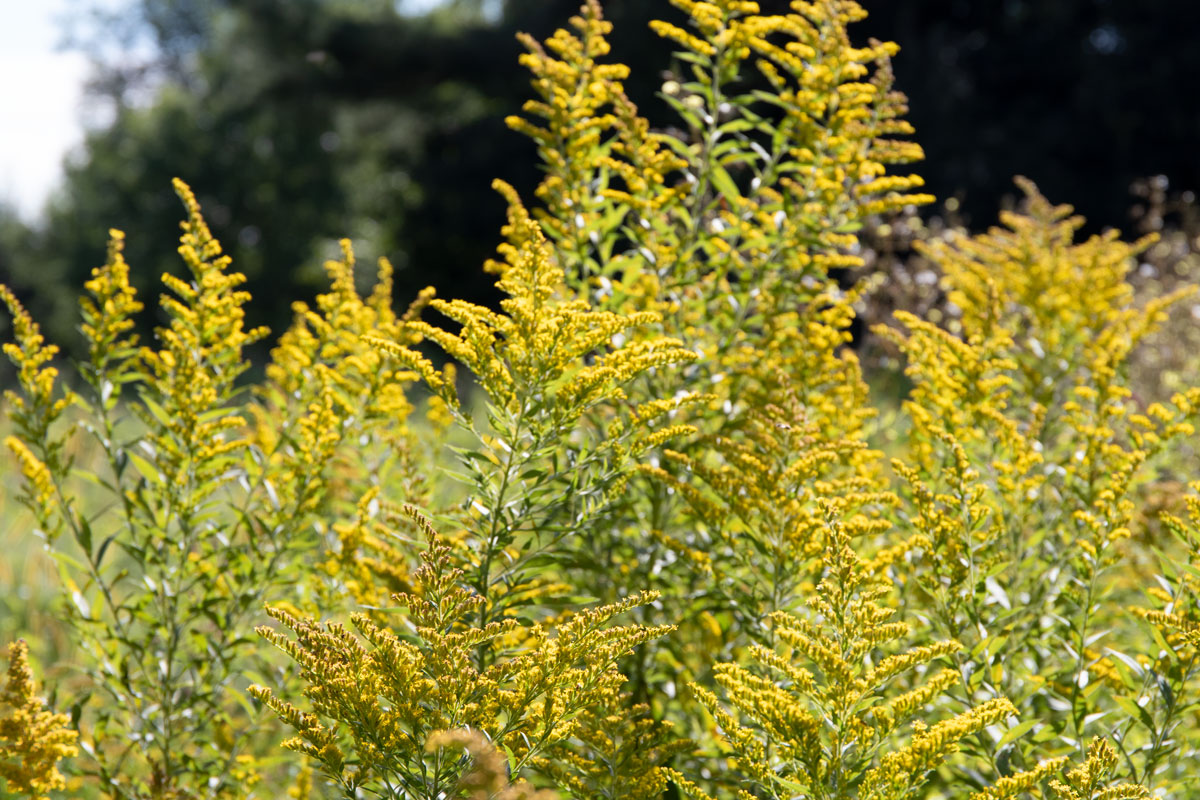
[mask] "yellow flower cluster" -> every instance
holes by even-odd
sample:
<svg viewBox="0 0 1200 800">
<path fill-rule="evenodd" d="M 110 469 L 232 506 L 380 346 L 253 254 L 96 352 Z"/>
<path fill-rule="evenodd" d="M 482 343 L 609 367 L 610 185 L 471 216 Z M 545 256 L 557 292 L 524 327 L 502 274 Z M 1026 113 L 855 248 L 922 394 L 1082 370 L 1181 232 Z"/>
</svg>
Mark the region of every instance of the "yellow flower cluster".
<svg viewBox="0 0 1200 800">
<path fill-rule="evenodd" d="M 544 755 L 530 762 L 542 773 L 549 776 L 568 796 L 628 798 L 632 800 L 653 800 L 662 797 L 668 782 L 667 772 L 661 765 L 692 749 L 691 742 L 675 738 L 672 723 L 655 719 L 647 704 L 631 704 L 629 696 L 620 693 L 614 688 L 605 691 L 595 706 L 581 711 L 573 737 L 547 749 Z"/>
<path fill-rule="evenodd" d="M 249 366 L 242 356 L 243 349 L 267 335 L 266 328 L 245 329 L 243 306 L 250 294 L 236 289 L 246 280 L 242 274 L 226 271 L 231 262 L 210 232 L 194 195 L 188 186 L 176 178 L 175 189 L 188 212 L 178 250 L 193 279 L 189 282 L 165 273 L 161 279 L 174 296 L 164 294 L 159 303 L 170 319 L 170 325 L 156 329 L 161 348 L 142 348 L 140 354 L 147 383 L 154 387 L 160 408 L 148 407 L 144 420 L 155 432 L 153 437 L 164 479 L 182 493 L 176 507 L 181 510 L 194 507 L 200 498 L 188 496 L 192 488 L 209 484 L 223 471 L 233 456 L 248 443 L 239 433 L 246 423 L 239 413 L 217 412 L 233 393 L 235 380 Z"/>
<path fill-rule="evenodd" d="M 64 523 L 57 515 L 55 474 L 63 469 L 63 434 L 53 431 L 55 424 L 78 397 L 68 389 L 60 391 L 56 385 L 58 370 L 51 363 L 58 352 L 58 347 L 45 341 L 39 327 L 8 287 L 0 284 L 0 298 L 11 313 L 15 342 L 4 342 L 3 351 L 17 368 L 16 380 L 22 391 L 5 390 L 4 398 L 9 407 L 8 414 L 17 426 L 18 434 L 5 437 L 4 444 L 19 466 L 25 484 L 22 501 L 34 511 L 39 526 L 48 540 L 53 540 L 61 530 Z"/>
<path fill-rule="evenodd" d="M 111 409 L 119 399 L 121 384 L 136 379 L 132 361 L 137 352 L 137 335 L 130 333 L 135 324 L 132 317 L 144 309 L 129 281 L 130 269 L 123 256 L 124 233 L 118 230 L 110 230 L 106 264 L 92 272 L 92 278 L 84 284 L 88 294 L 82 297 L 80 303 L 83 321 L 81 330 L 88 342 L 88 358 L 85 377 L 99 386 L 101 402 Z"/>
<path fill-rule="evenodd" d="M 461 301 L 430 300 L 429 306 L 463 326 L 457 335 L 420 320 L 408 322 L 405 328 L 435 343 L 473 373 L 496 406 L 515 412 L 533 387 L 552 387 L 557 409 L 555 424 L 570 425 L 599 400 L 621 395 L 619 387 L 640 374 L 664 366 L 694 360 L 696 356 L 673 339 L 660 338 L 613 347 L 611 343 L 624 339 L 627 330 L 657 321 L 657 316 L 647 311 L 624 315 L 591 309 L 586 301 L 564 298 L 564 276 L 538 224 L 531 219 L 511 187 L 498 181 L 495 186 L 509 201 L 508 224 L 504 230 L 509 242 L 500 248 L 505 262 L 492 262 L 491 268 L 501 276 L 496 286 L 508 296 L 501 301 L 502 313 Z M 423 356 L 402 343 L 374 340 L 384 349 L 418 371 L 447 402 L 456 402 L 452 385 Z M 582 360 L 600 350 L 606 350 L 584 365 Z"/>
<path fill-rule="evenodd" d="M 333 530 L 338 539 L 338 546 L 322 566 L 326 571 L 360 607 L 381 609 L 388 606 L 390 597 L 397 593 L 411 591 L 411 578 L 403 548 L 404 541 L 397 536 L 397 532 L 406 529 L 405 517 L 400 509 L 396 509 L 380 497 L 380 488 L 376 487 L 365 492 L 358 502 L 354 519 L 334 523 Z"/>
<path fill-rule="evenodd" d="M 1162 515 L 1162 522 L 1187 548 L 1186 552 L 1165 578 L 1163 586 L 1156 587 L 1150 594 L 1162 603 L 1162 608 L 1134 608 L 1133 613 L 1159 629 L 1171 649 L 1159 652 L 1159 663 L 1155 665 L 1155 670 L 1173 677 L 1186 676 L 1200 651 L 1200 578 L 1195 573 L 1196 564 L 1200 564 L 1200 481 L 1193 481 L 1184 500 L 1187 512 L 1185 520 L 1167 512 Z"/>
<path fill-rule="evenodd" d="M 570 736 L 580 726 L 579 713 L 609 696 L 622 681 L 614 662 L 640 644 L 666 634 L 669 627 L 607 626 L 612 617 L 656 599 L 650 594 L 633 595 L 617 603 L 578 612 L 553 626 L 532 625 L 516 636 L 521 623 L 511 618 L 475 627 L 467 621 L 485 600 L 462 585 L 463 571 L 452 567 L 451 550 L 415 510 L 406 510 L 429 540 L 422 565 L 412 576 L 415 592 L 395 595 L 394 601 L 407 608 L 410 629 L 398 632 L 358 613 L 352 619 L 366 643 L 336 623 L 323 626 L 271 607 L 269 613 L 297 634 L 295 640 L 264 626 L 258 632 L 298 662 L 309 685 L 305 692 L 316 713 L 304 713 L 261 686 L 250 690 L 297 730 L 298 736 L 285 744 L 319 761 L 326 773 L 348 791 L 369 780 L 385 786 L 432 780 L 423 796 L 434 797 L 463 778 L 463 770 L 442 763 L 429 778 L 425 744 L 435 732 L 468 728 L 485 733 L 493 744 L 507 748 L 514 777 L 545 748 Z M 477 649 L 501 647 L 485 668 L 476 667 Z M 343 749 L 353 747 L 357 768 L 348 769 Z"/>
<path fill-rule="evenodd" d="M 690 137 L 651 132 L 619 86 L 626 68 L 595 63 L 608 49 L 598 3 L 588 3 L 573 23 L 581 37 L 560 30 L 544 47 L 526 37 L 527 63 L 543 98 L 526 109 L 547 122 L 543 128 L 515 117 L 509 123 L 536 139 L 549 173 L 538 194 L 548 205 L 536 213 L 569 269 L 569 279 L 613 309 L 637 305 L 671 314 L 693 304 L 711 305 L 730 291 L 729 277 L 747 278 L 769 298 L 776 274 L 796 283 L 803 274 L 823 279 L 828 268 L 860 263 L 846 251 L 856 243 L 852 232 L 862 216 L 929 201 L 928 195 L 910 193 L 922 183 L 918 176 L 885 176 L 887 166 L 920 159 L 920 147 L 892 137 L 910 133 L 901 96 L 892 91 L 887 59 L 897 48 L 889 43 L 857 49 L 850 46 L 845 27 L 866 15 L 855 2 L 794 3 L 792 14 L 763 16 L 752 2 L 689 2 L 675 3 L 688 14 L 699 35 L 665 22 L 651 23 L 656 31 L 684 47 L 683 58 L 694 64 L 695 82 L 667 81 L 662 90 L 690 130 Z M 738 70 L 754 54 L 778 92 L 774 96 L 750 93 Z M 683 335 L 714 309 L 705 308 L 673 327 Z M 786 308 L 795 288 L 780 303 Z"/>
<path fill-rule="evenodd" d="M 1093 569 L 1112 562 L 1111 544 L 1129 535 L 1134 505 L 1128 496 L 1143 464 L 1169 440 L 1194 433 L 1195 392 L 1177 394 L 1170 405 L 1156 404 L 1139 413 L 1129 407 L 1130 392 L 1119 375 L 1134 346 L 1164 319 L 1164 309 L 1187 294 L 1184 290 L 1139 307 L 1132 306 L 1132 290 L 1125 279 L 1132 258 L 1153 240 L 1124 245 L 1111 233 L 1074 245 L 1074 234 L 1083 223 L 1066 206 L 1052 207 L 1028 181 L 1018 181 L 1028 196 L 1028 210 L 1003 215 L 1004 226 L 981 236 L 937 242 L 923 250 L 943 270 L 951 301 L 959 310 L 958 335 L 907 314 L 896 314 L 910 333 L 881 330 L 908 357 L 907 373 L 917 385 L 905 407 L 915 423 L 910 456 L 918 470 L 896 467 L 911 486 L 920 515 L 917 526 L 929 534 L 937 557 L 958 570 L 952 584 L 962 583 L 966 564 L 983 572 L 1008 552 L 984 554 L 987 543 L 1037 523 L 1036 514 L 1021 513 L 1046 493 L 1062 498 L 1072 523 L 1062 529 L 1062 546 L 1076 547 Z M 921 482 L 919 475 L 938 475 L 950 490 L 940 494 Z M 977 541 L 966 559 L 959 552 L 973 537 Z"/>
<path fill-rule="evenodd" d="M 861 797 L 865 800 L 882 800 L 903 796 L 925 780 L 925 776 L 958 750 L 960 741 L 990 726 L 1016 715 L 1017 710 L 1007 698 L 996 698 L 985 702 L 950 719 L 941 721 L 927 728 L 920 725 L 914 733 L 912 742 L 901 749 L 884 755 L 879 765 L 868 772 L 864 780 Z"/>
<path fill-rule="evenodd" d="M 1165 310 L 1197 289 L 1187 286 L 1137 307 L 1133 303 L 1133 289 L 1126 278 L 1136 258 L 1157 240 L 1152 234 L 1132 243 L 1121 243 L 1115 230 L 1075 243 L 1075 234 L 1085 222 L 1067 206 L 1052 206 L 1027 179 L 1016 179 L 1028 202 L 1024 213 L 1002 212 L 1002 225 L 982 235 L 918 246 L 942 269 L 950 288 L 949 299 L 961 312 L 961 326 L 967 336 L 996 327 L 1008 332 L 1020 346 L 1011 353 L 1019 361 L 1013 373 L 1020 394 L 1047 408 L 1057 407 L 1073 383 L 1109 382 L 1135 346 L 1165 320 Z"/>
<path fill-rule="evenodd" d="M 43 532 L 51 541 L 58 531 L 61 523 L 56 521 L 57 503 L 57 489 L 53 475 L 49 467 L 31 451 L 22 439 L 15 436 L 7 436 L 4 441 L 6 447 L 16 460 L 25 482 L 25 500 L 34 513 Z"/>
<path fill-rule="evenodd" d="M 46 343 L 39 327 L 8 287 L 0 285 L 0 299 L 7 307 L 11 315 L 15 342 L 4 342 L 3 351 L 18 369 L 17 380 L 23 391 L 23 396 L 11 390 L 5 390 L 5 400 L 12 409 L 11 415 L 19 421 L 28 420 L 27 424 L 45 432 L 72 402 L 70 393 L 55 399 L 55 384 L 59 370 L 50 364 L 60 349 L 55 345 Z"/>
<path fill-rule="evenodd" d="M 50 712 L 36 694 L 37 689 L 28 660 L 28 648 L 24 640 L 9 644 L 7 681 L 0 695 L 0 786 L 17 795 L 26 795 L 33 800 L 48 800 L 48 792 L 66 788 L 66 781 L 58 769 L 58 761 L 77 755 L 76 741 L 77 733 L 71 729 L 67 715 Z"/>
<path fill-rule="evenodd" d="M 523 111 L 542 119 L 542 126 L 515 115 L 506 119 L 508 126 L 538 142 L 539 154 L 547 164 L 547 174 L 537 189 L 537 195 L 548 207 L 536 215 L 547 235 L 559 245 L 565 269 L 587 273 L 596 267 L 589 261 L 590 237 L 601 238 L 620 224 L 605 201 L 605 189 L 591 180 L 595 171 L 625 166 L 605 155 L 602 141 L 616 126 L 640 128 L 640 122 L 620 83 L 630 72 L 625 65 L 597 63 L 611 50 L 606 38 L 613 25 L 602 18 L 599 0 L 589 0 L 571 23 L 578 36 L 562 28 L 543 44 L 524 33 L 518 37 L 528 52 L 519 60 L 534 76 L 533 87 L 541 99 L 527 101 Z M 624 175 L 628 181 L 662 184 L 664 176 L 676 163 L 668 153 L 651 154 L 646 165 L 656 164 L 655 154 L 668 159 L 639 173 L 627 170 Z M 638 131 L 646 142 L 652 141 L 643 128 Z"/>
<path fill-rule="evenodd" d="M 415 318 L 404 321 L 404 340 L 363 337 L 418 374 L 478 445 L 461 451 L 463 467 L 472 485 L 461 518 L 476 556 L 471 582 L 485 599 L 480 624 L 565 587 L 562 582 L 533 577 L 530 562 L 543 551 L 576 545 L 571 535 L 620 496 L 634 457 L 693 429 L 670 420 L 673 411 L 697 399 L 691 394 L 676 395 L 664 405 L 661 394 L 645 406 L 630 408 L 624 403 L 629 386 L 676 365 L 693 362 L 698 356 L 675 339 L 637 333 L 660 319 L 653 311 L 618 312 L 595 309 L 587 300 L 571 296 L 554 249 L 509 186 L 498 182 L 495 187 L 510 201 L 504 242 L 499 249 L 502 260 L 489 262 L 488 269 L 500 276 L 496 286 L 505 294 L 498 311 L 459 301 L 429 300 L 429 306 L 460 325 L 457 333 Z M 414 345 L 418 339 L 434 343 L 468 370 L 486 400 L 486 426 L 460 405 L 450 368 L 439 370 Z"/>
<path fill-rule="evenodd" d="M 402 421 L 412 412 L 403 392 L 403 383 L 416 377 L 391 370 L 376 349 L 363 343 L 363 337 L 370 335 L 401 339 L 404 319 L 414 318 L 431 297 L 431 292 L 423 293 L 403 319 L 392 311 L 392 267 L 385 259 L 380 260 L 375 287 L 367 298 L 360 297 L 355 284 L 355 258 L 350 240 L 341 240 L 342 258 L 326 262 L 325 267 L 331 283 L 331 292 L 317 296 L 314 309 L 302 302 L 294 303 L 295 321 L 280 338 L 267 369 L 269 402 L 280 402 L 310 388 L 318 374 L 332 381 L 339 406 L 371 419 L 384 418 L 394 423 Z M 323 374 L 318 367 L 322 365 L 328 368 Z"/>
<path fill-rule="evenodd" d="M 1124 800 L 1131 798 L 1139 800 L 1153 796 L 1145 786 L 1129 783 L 1110 785 L 1109 776 L 1118 762 L 1119 755 L 1106 738 L 1096 738 L 1089 745 L 1085 762 L 1069 771 L 1063 780 L 1054 779 L 1049 782 L 1053 796 L 1059 800 Z"/>
<path fill-rule="evenodd" d="M 370 336 L 415 344 L 419 336 L 404 330 L 433 297 L 431 289 L 421 294 L 402 317 L 392 311 L 392 265 L 381 258 L 374 288 L 363 298 L 355 283 L 355 257 L 350 240 L 341 240 L 341 258 L 325 262 L 331 291 L 317 296 L 314 304 L 295 303 L 293 324 L 280 337 L 267 367 L 267 381 L 258 390 L 258 402 L 250 409 L 255 417 L 254 440 L 266 455 L 265 478 L 274 489 L 276 515 L 282 517 L 329 514 L 343 515 L 357 503 L 359 524 L 335 523 L 324 567 L 336 583 L 365 606 L 385 606 L 388 595 L 400 588 L 392 578 L 402 562 L 386 537 L 361 533 L 367 509 L 379 506 L 376 497 L 384 485 L 417 503 L 424 499 L 418 448 L 408 424 L 413 409 L 405 388 L 419 377 L 411 371 L 399 369 L 370 341 Z M 322 602 L 333 603 L 336 598 L 327 594 Z"/>
<path fill-rule="evenodd" d="M 668 22 L 651 23 L 657 33 L 677 42 L 698 66 L 703 127 L 719 131 L 720 104 L 729 93 L 740 77 L 740 65 L 751 58 L 776 91 L 769 101 L 788 115 L 771 133 L 788 143 L 783 159 L 772 159 L 766 179 L 753 189 L 770 202 L 776 181 L 781 191 L 775 198 L 794 200 L 802 218 L 833 220 L 835 228 L 865 216 L 932 199 L 927 195 L 907 194 L 923 184 L 919 176 L 885 176 L 886 166 L 922 159 L 919 146 L 887 137 L 912 133 L 912 128 L 899 117 L 904 113 L 903 98 L 891 91 L 891 74 L 886 62 L 898 49 L 893 43 L 875 43 L 863 49 L 850 46 L 846 26 L 865 17 L 867 13 L 853 0 L 791 3 L 791 14 L 760 16 L 757 2 L 695 2 L 684 0 L 673 3 L 686 12 L 702 36 L 696 36 Z M 804 234 L 835 247 L 851 242 L 810 224 Z M 746 208 L 733 208 L 734 213 L 757 209 L 753 202 Z M 731 204 L 744 198 L 736 191 L 728 199 Z M 877 66 L 873 79 L 866 80 L 872 64 Z"/>
<path fill-rule="evenodd" d="M 968 800 L 1009 800 L 1009 798 L 1022 797 L 1036 789 L 1050 776 L 1060 773 L 1070 760 L 1066 756 L 1042 761 L 1032 769 L 1001 777 L 992 786 L 970 795 Z"/>
<path fill-rule="evenodd" d="M 909 625 L 891 620 L 895 612 L 879 602 L 891 591 L 855 552 L 846 526 L 836 517 L 834 505 L 826 504 L 825 574 L 807 602 L 807 614 L 778 611 L 772 615 L 774 647 L 751 645 L 752 668 L 728 662 L 715 666 L 714 677 L 724 692 L 724 703 L 703 687 L 692 688 L 712 714 L 733 757 L 730 765 L 770 794 L 804 792 L 823 797 L 851 796 L 880 799 L 910 796 L 957 748 L 960 741 L 1017 713 L 1005 698 L 990 699 L 928 727 L 917 716 L 961 679 L 956 670 L 931 671 L 930 664 L 958 652 L 958 642 L 942 641 L 883 656 L 884 651 L 909 634 Z M 911 742 L 897 748 L 894 734 L 900 724 L 916 718 Z M 675 779 L 686 796 L 697 798 L 708 796 L 698 787 L 676 774 Z M 886 689 L 901 676 L 924 678 L 892 694 Z"/>
</svg>

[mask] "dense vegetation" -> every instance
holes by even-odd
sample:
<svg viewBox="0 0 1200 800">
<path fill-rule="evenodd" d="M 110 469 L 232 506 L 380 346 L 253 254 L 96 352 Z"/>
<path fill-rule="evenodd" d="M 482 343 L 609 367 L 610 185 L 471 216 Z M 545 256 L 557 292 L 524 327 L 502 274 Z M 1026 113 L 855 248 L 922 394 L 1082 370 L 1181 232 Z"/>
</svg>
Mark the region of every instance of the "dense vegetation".
<svg viewBox="0 0 1200 800">
<path fill-rule="evenodd" d="M 1151 275 L 1159 237 L 1077 236 L 1084 222 L 1019 178 L 1024 204 L 982 235 L 924 228 L 914 238 L 941 297 L 905 307 L 899 269 L 866 247 L 931 199 L 913 165 L 923 159 L 890 68 L 896 45 L 855 35 L 866 12 L 853 0 L 798 1 L 777 15 L 744 0 L 674 0 L 687 22 L 653 21 L 652 31 L 675 48 L 676 72 L 661 87 L 676 124 L 654 128 L 625 91 L 631 70 L 610 56 L 611 26 L 594 0 L 549 38 L 521 37 L 534 94 L 506 124 L 534 141 L 544 172 L 531 197 L 496 180 L 508 217 L 495 258 L 484 265 L 502 299 L 495 308 L 426 291 L 400 298 L 386 259 L 364 292 L 349 239 L 326 265 L 329 291 L 293 307 L 261 378 L 249 381 L 250 349 L 269 334 L 245 319 L 252 295 L 181 180 L 183 277 L 165 273 L 153 338 L 142 338 L 124 232 L 110 231 L 107 259 L 84 285 L 78 380 L 61 376 L 58 353 L 12 290 L 0 289 L 13 324 L 7 439 L 22 543 L 43 542 L 57 569 L 53 626 L 11 630 L 58 657 L 42 671 L 57 688 L 43 701 L 25 643 L 12 643 L 0 712 L 0 778 L 8 795 L 132 798 L 829 798 L 1187 798 L 1196 786 L 1200 547 L 1200 383 L 1195 349 L 1149 363 L 1140 348 L 1195 314 L 1194 284 Z M 852 326 L 894 288 L 901 309 L 874 327 L 869 361 L 850 348 Z M 902 403 L 884 385 L 892 362 L 903 363 Z"/>
<path fill-rule="evenodd" d="M 505 207 L 488 186 L 498 176 L 528 196 L 540 179 L 524 139 L 506 129 L 504 118 L 526 100 L 526 85 L 515 69 L 517 30 L 545 39 L 578 9 L 576 0 L 451 0 L 429 15 L 405 15 L 402 0 L 72 0 L 68 36 L 96 65 L 88 98 L 90 133 L 67 161 L 64 185 L 38 217 L 23 223 L 0 206 L 0 275 L 69 355 L 78 356 L 73 297 L 102 257 L 108 228 L 124 230 L 136 288 L 153 294 L 159 274 L 179 267 L 168 247 L 178 214 L 169 183 L 176 175 L 188 181 L 205 207 L 207 220 L 248 281 L 250 320 L 280 333 L 290 323 L 290 301 L 320 292 L 323 261 L 338 254 L 337 239 L 350 236 L 364 261 L 384 255 L 394 264 L 397 296 L 407 299 L 429 284 L 463 299 L 492 304 L 499 298 L 477 266 L 491 253 Z M 898 41 L 898 78 L 929 159 L 921 171 L 932 193 L 975 228 L 988 225 L 1003 197 L 1013 195 L 1012 174 L 1027 174 L 1051 197 L 1073 200 L 1092 223 L 1089 233 L 1126 222 L 1132 181 L 1167 174 L 1175 192 L 1200 190 L 1200 161 L 1192 156 L 1200 131 L 1200 93 L 1177 90 L 1181 76 L 1200 74 L 1200 56 L 1190 33 L 1200 27 L 1200 6 L 1175 0 L 1011 0 L 981 4 L 960 0 L 892 0 L 870 4 L 855 37 Z M 680 124 L 659 94 L 663 83 L 689 74 L 665 56 L 647 22 L 658 17 L 685 26 L 687 17 L 663 0 L 605 0 L 614 60 L 632 67 L 624 89 L 656 130 Z M 763 0 L 763 14 L 784 13 L 787 0 Z M 260 368 L 269 349 L 265 341 L 250 352 Z M 157 320 L 148 314 L 138 327 L 147 338 Z M 948 213 L 931 205 L 922 215 Z"/>
</svg>

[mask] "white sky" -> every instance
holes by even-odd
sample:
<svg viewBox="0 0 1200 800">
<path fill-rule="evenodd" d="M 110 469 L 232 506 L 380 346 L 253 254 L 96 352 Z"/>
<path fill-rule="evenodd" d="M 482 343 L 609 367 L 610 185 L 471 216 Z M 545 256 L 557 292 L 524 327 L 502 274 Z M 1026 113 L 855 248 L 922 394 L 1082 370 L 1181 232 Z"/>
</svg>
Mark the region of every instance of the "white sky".
<svg viewBox="0 0 1200 800">
<path fill-rule="evenodd" d="M 81 54 L 56 51 L 61 31 L 55 19 L 67 8 L 68 0 L 0 0 L 0 203 L 14 205 L 25 219 L 33 220 L 61 175 L 61 161 L 68 150 L 83 139 L 79 108 L 82 84 L 87 74 L 87 60 Z"/>
</svg>

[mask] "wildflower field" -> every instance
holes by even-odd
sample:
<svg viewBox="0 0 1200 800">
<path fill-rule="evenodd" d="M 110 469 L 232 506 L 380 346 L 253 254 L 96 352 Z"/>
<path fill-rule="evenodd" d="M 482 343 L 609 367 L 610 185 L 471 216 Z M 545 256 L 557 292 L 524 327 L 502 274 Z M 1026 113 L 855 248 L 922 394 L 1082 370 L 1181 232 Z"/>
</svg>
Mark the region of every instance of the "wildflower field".
<svg viewBox="0 0 1200 800">
<path fill-rule="evenodd" d="M 329 292 L 296 303 L 293 326 L 279 335 L 261 379 L 250 380 L 247 348 L 271 334 L 244 322 L 251 296 L 181 180 L 181 272 L 163 275 L 161 297 L 137 296 L 117 230 L 79 301 L 86 358 L 67 366 L 13 293 L 0 288 L 12 325 L 0 506 L 0 664 L 0 796 L 190 800 L 202 798 L 693 798 L 847 800 L 1200 798 L 1200 461 L 1199 236 L 1078 236 L 1084 222 L 1018 178 L 1024 201 L 983 234 L 920 223 L 922 155 L 889 66 L 895 43 L 857 40 L 854 25 L 866 12 L 853 0 L 795 1 L 787 15 L 764 15 L 747 0 L 672 0 L 690 24 L 655 23 L 678 77 L 662 85 L 678 126 L 653 130 L 622 90 L 628 69 L 611 61 L 600 2 L 592 0 L 550 40 L 523 39 L 532 97 L 508 124 L 531 139 L 545 175 L 533 198 L 497 181 L 509 212 L 490 272 L 504 298 L 494 309 L 434 294 L 394 298 L 389 263 L 362 270 L 348 240 L 328 268 Z M 882 257 L 881 228 L 906 226 L 917 253 L 902 263 Z M 158 313 L 154 340 L 138 341 L 132 320 Z"/>
</svg>

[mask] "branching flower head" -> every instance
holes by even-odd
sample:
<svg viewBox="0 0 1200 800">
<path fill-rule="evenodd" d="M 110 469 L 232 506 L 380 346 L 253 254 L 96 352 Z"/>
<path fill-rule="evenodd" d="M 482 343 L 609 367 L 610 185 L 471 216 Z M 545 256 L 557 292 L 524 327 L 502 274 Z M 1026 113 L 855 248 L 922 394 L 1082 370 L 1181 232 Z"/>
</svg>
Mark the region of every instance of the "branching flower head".
<svg viewBox="0 0 1200 800">
<path fill-rule="evenodd" d="M 66 781 L 58 769 L 58 761 L 78 755 L 75 744 L 77 733 L 71 728 L 68 716 L 49 711 L 42 700 L 36 696 L 37 689 L 28 660 L 28 648 L 23 640 L 9 644 L 7 681 L 0 695 L 0 779 L 6 782 L 8 791 L 27 795 L 34 800 L 46 800 L 50 791 L 65 789 Z"/>
</svg>

